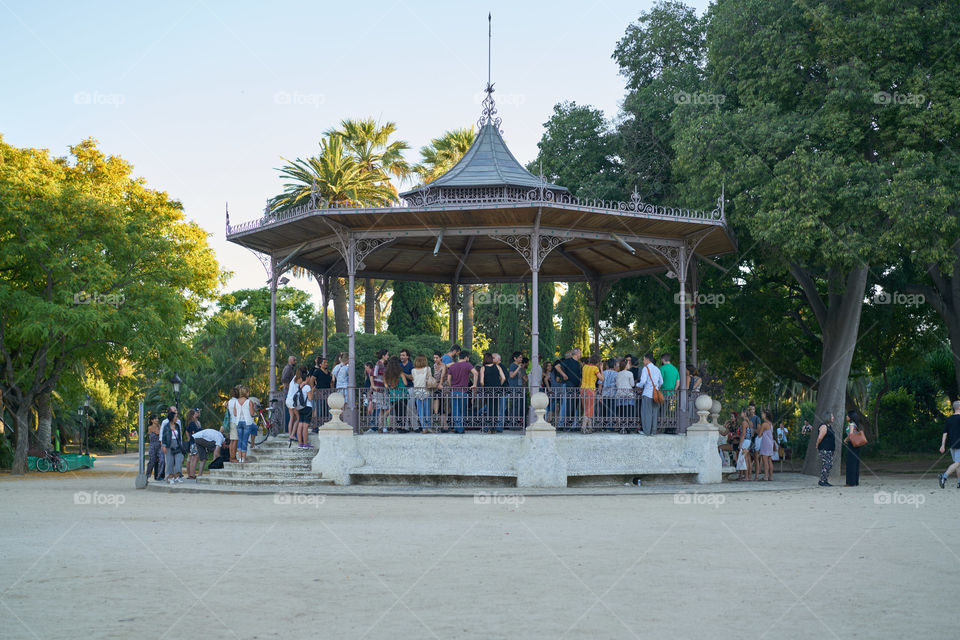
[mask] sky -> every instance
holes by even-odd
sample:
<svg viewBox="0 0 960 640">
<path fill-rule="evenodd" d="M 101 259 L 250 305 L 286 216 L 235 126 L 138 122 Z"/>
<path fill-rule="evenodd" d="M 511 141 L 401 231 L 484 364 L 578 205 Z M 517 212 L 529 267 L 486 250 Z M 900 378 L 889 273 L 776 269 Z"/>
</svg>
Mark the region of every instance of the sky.
<svg viewBox="0 0 960 640">
<path fill-rule="evenodd" d="M 419 148 L 447 130 L 471 125 L 479 118 L 487 72 L 487 12 L 493 12 L 492 77 L 505 140 L 520 162 L 530 162 L 554 104 L 566 100 L 592 105 L 613 119 L 624 94 L 624 82 L 610 54 L 626 29 L 653 1 L 523 2 L 290 2 L 49 2 L 0 0 L 0 54 L 4 63 L 0 88 L 0 131 L 8 145 L 49 149 L 57 157 L 88 136 L 97 139 L 102 152 L 123 157 L 148 184 L 183 203 L 186 216 L 206 230 L 221 266 L 234 273 L 224 290 L 264 286 L 267 275 L 252 252 L 225 241 L 225 206 L 233 223 L 259 218 L 268 199 L 283 189 L 276 169 L 288 159 L 313 155 L 323 132 L 345 118 L 369 117 L 398 123 L 398 135 L 412 146 L 406 159 L 416 162 Z M 303 279 L 295 284 L 318 298 L 315 285 Z M 700 0 L 688 3 L 702 13 L 708 2 Z"/>
</svg>

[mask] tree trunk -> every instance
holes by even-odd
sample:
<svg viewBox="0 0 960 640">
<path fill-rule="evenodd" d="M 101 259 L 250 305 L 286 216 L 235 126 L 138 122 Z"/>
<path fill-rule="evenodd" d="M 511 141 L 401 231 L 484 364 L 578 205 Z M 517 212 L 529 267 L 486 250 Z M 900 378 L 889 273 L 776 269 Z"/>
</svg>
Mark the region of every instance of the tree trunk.
<svg viewBox="0 0 960 640">
<path fill-rule="evenodd" d="M 38 418 L 37 441 L 44 449 L 51 449 L 51 431 L 52 415 L 51 394 L 49 392 L 41 394 L 37 399 L 36 404 Z"/>
<path fill-rule="evenodd" d="M 819 475 L 819 458 L 817 453 L 816 428 L 832 414 L 834 418 L 833 424 L 837 445 L 831 477 L 839 477 L 841 466 L 840 456 L 843 424 L 846 402 L 846 388 L 857 339 L 868 270 L 866 266 L 855 268 L 845 274 L 833 269 L 829 272 L 827 302 L 820 296 L 812 276 L 800 267 L 792 266 L 791 270 L 803 289 L 820 326 L 823 345 L 821 361 L 821 374 L 816 386 L 818 392 L 817 397 L 815 429 L 811 436 L 802 471 L 806 475 Z"/>
<path fill-rule="evenodd" d="M 331 295 L 334 305 L 334 317 L 335 329 L 337 333 L 346 334 L 348 330 L 347 305 L 347 300 L 344 283 L 341 278 L 331 278 L 330 283 Z"/>
<path fill-rule="evenodd" d="M 364 280 L 364 333 L 371 334 L 376 334 L 375 314 L 376 310 L 376 289 L 374 279 L 368 278 Z"/>
<path fill-rule="evenodd" d="M 463 323 L 463 341 L 462 348 L 468 350 L 472 350 L 472 346 L 474 327 L 473 306 L 474 302 L 470 285 L 463 285 L 463 303 L 462 307 Z"/>
<path fill-rule="evenodd" d="M 16 434 L 16 442 L 14 458 L 11 471 L 12 475 L 23 475 L 27 473 L 27 451 L 29 447 L 29 430 L 30 414 L 32 410 L 32 402 L 27 402 L 21 401 L 17 406 L 14 414 Z"/>
</svg>

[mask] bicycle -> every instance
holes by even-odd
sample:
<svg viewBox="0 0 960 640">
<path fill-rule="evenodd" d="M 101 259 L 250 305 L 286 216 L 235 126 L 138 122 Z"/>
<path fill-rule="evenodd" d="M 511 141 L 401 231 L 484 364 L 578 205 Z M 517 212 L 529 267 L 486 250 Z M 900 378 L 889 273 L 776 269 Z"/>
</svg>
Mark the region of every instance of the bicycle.
<svg viewBox="0 0 960 640">
<path fill-rule="evenodd" d="M 44 451 L 44 455 L 42 457 L 38 457 L 36 465 L 38 471 L 45 472 L 54 469 L 62 473 L 68 471 L 68 464 L 66 460 L 60 456 L 58 452 L 54 451 Z"/>
<path fill-rule="evenodd" d="M 277 406 L 280 403 L 274 399 L 270 407 L 264 408 L 261 404 L 254 417 L 254 421 L 257 426 L 257 430 L 254 442 L 255 446 L 263 443 L 272 436 L 275 437 L 280 435 L 282 431 L 282 427 L 280 421 L 280 413 Z"/>
</svg>

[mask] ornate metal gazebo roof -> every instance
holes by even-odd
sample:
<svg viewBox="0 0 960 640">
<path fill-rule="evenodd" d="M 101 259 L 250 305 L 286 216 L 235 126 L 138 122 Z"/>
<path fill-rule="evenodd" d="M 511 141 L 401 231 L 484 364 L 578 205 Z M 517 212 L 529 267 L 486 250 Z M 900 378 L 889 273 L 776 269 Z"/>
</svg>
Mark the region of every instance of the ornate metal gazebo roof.
<svg viewBox="0 0 960 640">
<path fill-rule="evenodd" d="M 431 202 L 442 196 L 461 198 L 493 196 L 512 196 L 518 198 L 525 197 L 532 189 L 544 187 L 556 195 L 569 193 L 567 188 L 551 184 L 544 184 L 519 163 L 510 151 L 494 123 L 489 121 L 481 122 L 479 133 L 470 148 L 456 165 L 432 182 L 399 195 L 409 204 Z"/>
<path fill-rule="evenodd" d="M 692 253 L 714 256 L 735 251 L 735 241 L 725 218 L 722 194 L 711 211 L 644 204 L 636 190 L 628 202 L 583 199 L 572 196 L 565 187 L 552 184 L 526 170 L 510 152 L 500 132 L 492 85 L 488 80 L 478 136 L 460 162 L 433 182 L 400 194 L 403 201 L 387 207 L 342 207 L 313 196 L 307 204 L 282 212 L 265 211 L 262 218 L 232 227 L 227 217 L 227 240 L 324 276 L 348 276 L 469 284 L 526 281 L 534 269 L 542 280 L 601 282 L 671 269 L 682 278 Z"/>
</svg>

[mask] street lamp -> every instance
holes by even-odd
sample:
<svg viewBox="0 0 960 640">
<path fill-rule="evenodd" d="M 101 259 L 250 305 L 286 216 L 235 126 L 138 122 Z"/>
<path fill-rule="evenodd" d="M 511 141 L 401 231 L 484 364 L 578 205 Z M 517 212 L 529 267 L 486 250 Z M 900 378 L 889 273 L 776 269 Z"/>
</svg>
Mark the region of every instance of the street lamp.
<svg viewBox="0 0 960 640">
<path fill-rule="evenodd" d="M 90 397 L 88 393 L 85 395 L 82 407 L 78 410 L 81 420 L 80 447 L 78 447 L 83 455 L 89 455 L 88 430 L 88 416 L 90 405 Z"/>
<path fill-rule="evenodd" d="M 180 389 L 182 381 L 179 377 L 175 372 L 172 378 L 170 379 L 175 397 L 175 407 L 179 416 L 179 409 Z"/>
</svg>

